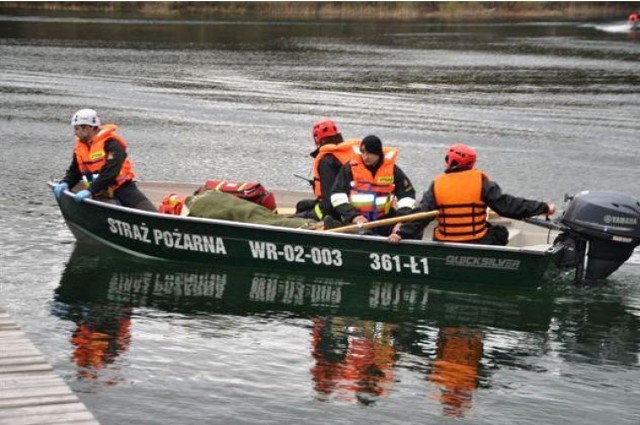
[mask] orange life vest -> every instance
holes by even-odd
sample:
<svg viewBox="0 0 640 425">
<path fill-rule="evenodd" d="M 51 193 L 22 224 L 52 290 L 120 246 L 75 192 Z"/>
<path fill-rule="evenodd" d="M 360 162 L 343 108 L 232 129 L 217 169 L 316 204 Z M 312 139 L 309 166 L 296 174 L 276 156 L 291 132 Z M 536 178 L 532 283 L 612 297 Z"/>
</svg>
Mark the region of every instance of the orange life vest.
<svg viewBox="0 0 640 425">
<path fill-rule="evenodd" d="M 314 160 L 313 167 L 313 182 L 314 180 L 313 190 L 315 195 L 318 200 L 322 199 L 324 194 L 322 194 L 319 170 L 320 161 L 326 156 L 330 154 L 332 155 L 343 165 L 359 156 L 361 140 L 355 139 L 350 139 L 338 144 L 327 144 L 320 147 L 317 155 Z"/>
<path fill-rule="evenodd" d="M 376 220 L 387 215 L 394 204 L 395 198 L 394 192 L 395 188 L 394 175 L 394 170 L 396 161 L 399 151 L 394 148 L 383 148 L 384 161 L 373 176 L 362 160 L 361 155 L 350 161 L 351 169 L 353 177 L 349 199 L 352 206 L 370 220 Z"/>
<path fill-rule="evenodd" d="M 158 209 L 158 212 L 166 214 L 175 215 L 181 215 L 183 208 L 185 204 L 185 198 L 180 196 L 175 193 L 168 193 L 163 199 Z"/>
<path fill-rule="evenodd" d="M 99 132 L 92 138 L 90 146 L 76 138 L 75 150 L 75 154 L 80 173 L 90 182 L 96 178 L 108 159 L 108 155 L 105 149 L 105 142 L 110 139 L 113 139 L 120 143 L 125 150 L 127 149 L 127 143 L 122 137 L 115 133 L 118 127 L 112 124 L 99 126 Z M 132 170 L 134 164 L 126 157 L 120 172 L 113 184 L 108 187 L 113 192 L 125 183 L 133 180 L 136 177 Z"/>
<path fill-rule="evenodd" d="M 487 222 L 487 206 L 481 199 L 484 172 L 476 169 L 450 173 L 444 173 L 435 178 L 434 185 L 434 197 L 439 209 L 438 219 L 438 225 L 434 231 L 434 239 L 440 241 L 465 242 L 479 239 L 486 235 L 488 229 Z"/>
</svg>

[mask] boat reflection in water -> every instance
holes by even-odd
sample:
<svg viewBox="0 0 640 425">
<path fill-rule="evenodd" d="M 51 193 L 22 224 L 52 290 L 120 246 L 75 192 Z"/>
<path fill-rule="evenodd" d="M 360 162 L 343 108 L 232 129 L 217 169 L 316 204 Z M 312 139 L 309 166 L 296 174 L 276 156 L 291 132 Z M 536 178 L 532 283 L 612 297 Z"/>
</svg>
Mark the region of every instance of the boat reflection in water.
<svg viewBox="0 0 640 425">
<path fill-rule="evenodd" d="M 373 405 L 394 391 L 394 386 L 403 385 L 398 374 L 419 374 L 425 400 L 439 400 L 444 415 L 463 417 L 472 406 L 474 391 L 492 386 L 490 372 L 500 367 L 530 369 L 530 358 L 548 353 L 551 339 L 571 341 L 561 347 L 590 347 L 594 352 L 608 345 L 602 341 L 622 334 L 618 329 L 604 330 L 600 314 L 596 334 L 576 343 L 576 328 L 582 333 L 589 328 L 589 314 L 580 314 L 576 310 L 594 308 L 594 303 L 574 301 L 560 306 L 551 294 L 532 291 L 509 293 L 503 286 L 494 290 L 456 285 L 454 291 L 450 282 L 441 286 L 365 280 L 349 280 L 228 268 L 207 269 L 153 262 L 132 261 L 123 257 L 92 253 L 82 246 L 74 251 L 56 291 L 54 314 L 74 322 L 77 326 L 71 337 L 79 379 L 110 385 L 119 382 L 118 357 L 126 353 L 132 337 L 132 313 L 141 307 L 186 315 L 229 315 L 269 317 L 276 321 L 302 317 L 310 327 L 311 367 L 310 380 L 318 400 Z M 622 322 L 637 332 L 637 321 L 618 304 L 619 311 L 607 310 L 610 327 Z M 630 353 L 637 348 L 637 337 L 630 342 Z M 601 352 L 593 355 L 602 358 L 608 356 Z"/>
</svg>

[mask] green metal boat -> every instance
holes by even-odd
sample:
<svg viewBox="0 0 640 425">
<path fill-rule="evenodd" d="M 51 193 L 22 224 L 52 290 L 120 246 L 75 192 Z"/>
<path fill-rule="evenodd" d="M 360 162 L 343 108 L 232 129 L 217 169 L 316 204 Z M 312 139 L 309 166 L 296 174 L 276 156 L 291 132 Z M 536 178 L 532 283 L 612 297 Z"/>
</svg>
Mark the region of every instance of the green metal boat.
<svg viewBox="0 0 640 425">
<path fill-rule="evenodd" d="M 510 230 L 510 243 L 503 247 L 430 241 L 430 230 L 425 231 L 425 241 L 404 241 L 395 245 L 380 237 L 288 228 L 146 212 L 91 199 L 78 203 L 74 201 L 72 192 L 66 190 L 58 201 L 63 217 L 78 241 L 96 243 L 139 257 L 162 260 L 207 264 L 309 272 L 321 275 L 353 276 L 402 280 L 428 284 L 432 281 L 465 282 L 537 286 L 556 270 L 558 265 L 577 269 L 581 279 L 583 274 L 583 258 L 586 254 L 573 232 L 565 223 L 558 223 L 544 227 L 513 220 L 499 219 Z M 167 182 L 138 182 L 139 187 L 156 205 L 167 193 L 192 194 L 199 185 Z M 294 206 L 296 200 L 310 197 L 310 193 L 273 190 L 279 206 Z M 631 249 L 618 266 L 628 258 L 640 239 L 631 232 L 632 236 L 614 236 L 625 239 L 621 244 Z M 597 259 L 591 255 L 586 277 L 595 277 L 592 265 Z M 572 237 L 555 238 L 561 233 Z"/>
</svg>

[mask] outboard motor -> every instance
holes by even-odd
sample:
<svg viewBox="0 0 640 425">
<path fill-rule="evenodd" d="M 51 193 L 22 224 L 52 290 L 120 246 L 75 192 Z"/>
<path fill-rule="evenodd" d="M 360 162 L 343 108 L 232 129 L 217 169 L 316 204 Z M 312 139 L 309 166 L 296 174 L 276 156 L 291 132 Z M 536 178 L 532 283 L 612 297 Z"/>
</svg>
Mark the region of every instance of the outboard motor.
<svg viewBox="0 0 640 425">
<path fill-rule="evenodd" d="M 576 280 L 593 280 L 604 279 L 615 271 L 632 255 L 633 251 L 640 243 L 640 201 L 622 193 L 598 191 L 583 191 L 571 199 L 559 221 L 563 225 L 564 231 L 558 238 L 574 253 L 567 260 L 565 256 L 565 264 L 575 262 L 576 272 Z M 586 255 L 586 272 L 583 266 Z"/>
</svg>

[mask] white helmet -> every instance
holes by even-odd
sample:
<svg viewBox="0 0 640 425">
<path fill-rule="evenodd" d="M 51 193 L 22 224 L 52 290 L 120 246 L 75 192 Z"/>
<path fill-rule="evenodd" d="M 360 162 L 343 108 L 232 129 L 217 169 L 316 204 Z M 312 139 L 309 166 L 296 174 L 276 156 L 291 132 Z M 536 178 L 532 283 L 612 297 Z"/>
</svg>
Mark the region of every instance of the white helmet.
<svg viewBox="0 0 640 425">
<path fill-rule="evenodd" d="M 97 115 L 96 111 L 92 109 L 83 109 L 76 112 L 73 117 L 71 121 L 71 126 L 86 125 L 96 127 L 101 125 L 100 119 Z"/>
</svg>

